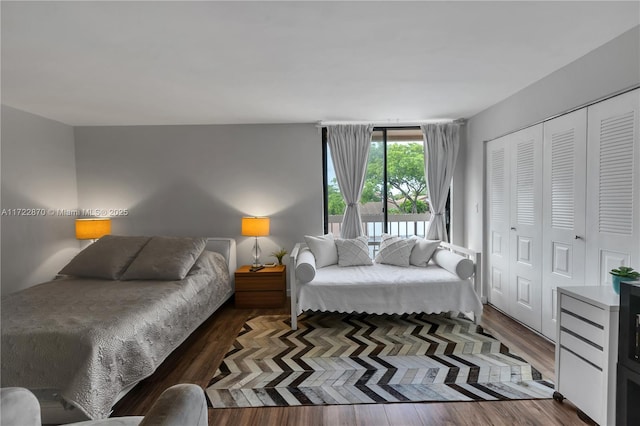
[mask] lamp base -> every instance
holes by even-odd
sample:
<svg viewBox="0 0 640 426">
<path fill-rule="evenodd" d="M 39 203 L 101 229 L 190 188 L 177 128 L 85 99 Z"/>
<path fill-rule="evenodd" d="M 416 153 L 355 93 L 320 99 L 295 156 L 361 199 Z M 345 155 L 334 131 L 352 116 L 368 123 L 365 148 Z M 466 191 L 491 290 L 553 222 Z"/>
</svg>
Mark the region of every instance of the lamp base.
<svg viewBox="0 0 640 426">
<path fill-rule="evenodd" d="M 255 241 L 253 249 L 253 260 L 252 267 L 261 267 L 262 265 L 260 261 L 261 250 L 258 243 L 258 239 L 259 238 L 255 237 Z"/>
</svg>

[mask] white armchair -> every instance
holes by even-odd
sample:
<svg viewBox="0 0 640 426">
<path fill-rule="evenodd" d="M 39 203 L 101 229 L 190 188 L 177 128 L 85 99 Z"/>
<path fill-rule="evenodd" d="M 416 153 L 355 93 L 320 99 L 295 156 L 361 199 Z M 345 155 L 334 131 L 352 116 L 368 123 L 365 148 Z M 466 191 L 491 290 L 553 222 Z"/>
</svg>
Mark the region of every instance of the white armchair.
<svg viewBox="0 0 640 426">
<path fill-rule="evenodd" d="M 199 386 L 192 384 L 177 384 L 164 391 L 151 407 L 145 417 L 137 416 L 117 417 L 73 423 L 74 426 L 208 426 L 208 420 L 207 407 L 204 392 Z M 0 388 L 0 424 L 4 426 L 41 426 L 40 406 L 36 397 L 26 388 Z"/>
</svg>

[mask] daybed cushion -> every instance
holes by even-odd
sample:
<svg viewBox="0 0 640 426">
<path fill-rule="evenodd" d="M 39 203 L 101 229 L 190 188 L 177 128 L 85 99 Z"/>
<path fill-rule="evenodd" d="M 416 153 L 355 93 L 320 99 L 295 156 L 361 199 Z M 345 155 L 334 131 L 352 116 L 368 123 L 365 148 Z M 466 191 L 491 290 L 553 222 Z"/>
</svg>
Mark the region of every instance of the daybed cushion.
<svg viewBox="0 0 640 426">
<path fill-rule="evenodd" d="M 355 266 L 372 265 L 372 261 L 369 254 L 368 247 L 368 240 L 366 236 L 362 236 L 354 239 L 342 239 L 340 238 L 335 240 L 335 244 L 338 252 L 338 265 L 342 267 L 351 266 Z"/>
<path fill-rule="evenodd" d="M 479 318 L 482 312 L 482 303 L 474 290 L 472 280 L 464 280 L 447 270 L 432 263 L 426 267 L 411 266 L 401 269 L 395 266 L 376 263 L 371 266 L 359 266 L 343 268 L 336 265 L 317 270 L 314 280 L 298 287 L 297 291 L 298 301 L 297 314 L 308 311 L 366 312 L 374 314 L 408 313 L 417 312 L 433 313 L 450 311 L 473 312 Z"/>
<path fill-rule="evenodd" d="M 475 268 L 472 260 L 464 257 L 445 249 L 437 249 L 433 255 L 433 259 L 434 263 L 459 277 L 464 280 L 470 278 L 474 273 Z"/>
<path fill-rule="evenodd" d="M 129 265 L 140 251 L 150 239 L 150 237 L 138 236 L 124 236 L 106 235 L 77 254 L 58 274 L 89 278 L 97 278 L 111 280 L 118 280 Z"/>
<path fill-rule="evenodd" d="M 169 237 L 163 237 L 155 236 L 149 241 L 135 258 L 122 276 L 121 280 L 183 280 L 189 271 L 203 251 L 207 242 L 207 238 Z"/>
<path fill-rule="evenodd" d="M 326 266 L 338 264 L 338 254 L 333 234 L 330 233 L 322 236 L 305 236 L 305 241 L 308 247 L 314 255 L 317 268 L 321 268 Z"/>
<path fill-rule="evenodd" d="M 295 271 L 296 277 L 301 283 L 305 283 L 309 282 L 313 280 L 316 274 L 316 263 L 315 258 L 312 252 L 307 248 L 302 248 L 298 254 L 296 262 Z"/>
<path fill-rule="evenodd" d="M 386 234 L 382 234 L 379 250 L 375 260 L 378 263 L 407 267 L 410 265 L 410 259 L 413 247 L 416 243 L 416 239 L 405 239 L 397 236 L 393 236 Z"/>
<path fill-rule="evenodd" d="M 419 237 L 415 236 L 411 238 L 417 241 L 411 252 L 410 264 L 416 266 L 426 267 L 433 255 L 433 254 L 439 246 L 441 241 L 439 240 L 429 240 Z"/>
</svg>

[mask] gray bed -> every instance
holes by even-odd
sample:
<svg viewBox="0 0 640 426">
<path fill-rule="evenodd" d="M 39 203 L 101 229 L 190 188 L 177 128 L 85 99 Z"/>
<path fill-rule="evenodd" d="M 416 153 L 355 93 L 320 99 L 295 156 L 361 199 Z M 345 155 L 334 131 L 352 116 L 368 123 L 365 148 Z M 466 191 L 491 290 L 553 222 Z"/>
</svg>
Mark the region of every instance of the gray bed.
<svg viewBox="0 0 640 426">
<path fill-rule="evenodd" d="M 81 277 L 68 277 L 40 284 L 22 291 L 2 297 L 2 387 L 17 386 L 29 388 L 42 400 L 53 399 L 67 407 L 76 407 L 90 419 L 108 418 L 115 401 L 141 380 L 151 375 L 173 350 L 177 348 L 189 335 L 232 295 L 234 290 L 233 275 L 236 265 L 234 239 L 209 238 L 203 251 L 182 280 L 110 280 Z"/>
</svg>

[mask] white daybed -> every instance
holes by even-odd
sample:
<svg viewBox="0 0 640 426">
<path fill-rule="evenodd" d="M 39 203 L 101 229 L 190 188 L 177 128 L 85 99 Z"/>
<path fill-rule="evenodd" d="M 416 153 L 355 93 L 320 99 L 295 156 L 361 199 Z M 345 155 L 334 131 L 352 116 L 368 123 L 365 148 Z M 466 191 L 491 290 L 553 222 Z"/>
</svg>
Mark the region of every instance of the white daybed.
<svg viewBox="0 0 640 426">
<path fill-rule="evenodd" d="M 432 259 L 426 267 L 416 266 L 403 267 L 378 263 L 368 266 L 351 266 L 343 267 L 336 265 L 315 268 L 313 255 L 304 243 L 297 243 L 290 256 L 291 316 L 291 329 L 297 329 L 297 316 L 306 311 L 318 311 L 351 312 L 377 314 L 399 314 L 419 312 L 436 313 L 453 311 L 473 314 L 474 322 L 479 323 L 482 313 L 481 290 L 481 253 L 443 242 Z M 456 266 L 460 265 L 460 259 L 470 259 L 473 263 L 471 277 L 462 278 L 456 274 Z M 307 282 L 309 275 L 300 273 L 302 267 L 306 267 L 308 272 L 313 266 L 313 278 Z M 469 267 L 469 260 L 465 260 L 465 266 Z"/>
</svg>

